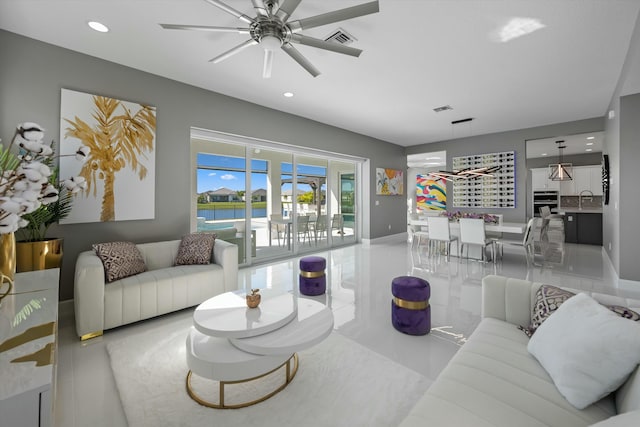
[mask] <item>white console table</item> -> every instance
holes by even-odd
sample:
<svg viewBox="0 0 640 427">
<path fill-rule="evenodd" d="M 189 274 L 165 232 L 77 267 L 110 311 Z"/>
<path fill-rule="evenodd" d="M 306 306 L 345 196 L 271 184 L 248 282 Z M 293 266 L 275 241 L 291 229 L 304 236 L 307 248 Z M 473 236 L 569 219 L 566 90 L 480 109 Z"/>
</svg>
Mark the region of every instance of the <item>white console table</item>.
<svg viewBox="0 0 640 427">
<path fill-rule="evenodd" d="M 0 307 L 0 424 L 15 427 L 49 427 L 53 425 L 53 406 L 55 387 L 55 357 L 57 342 L 58 298 L 59 268 L 15 274 L 15 285 L 11 294 L 2 300 Z"/>
</svg>

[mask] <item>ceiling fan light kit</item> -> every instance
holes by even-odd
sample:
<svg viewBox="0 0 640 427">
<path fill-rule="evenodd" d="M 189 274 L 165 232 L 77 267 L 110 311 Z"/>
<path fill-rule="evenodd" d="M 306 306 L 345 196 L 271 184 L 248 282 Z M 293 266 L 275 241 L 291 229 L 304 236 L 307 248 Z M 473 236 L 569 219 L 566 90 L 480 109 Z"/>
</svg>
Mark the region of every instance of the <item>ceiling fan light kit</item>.
<svg viewBox="0 0 640 427">
<path fill-rule="evenodd" d="M 302 0 L 251 0 L 257 17 L 253 18 L 218 0 L 203 0 L 234 16 L 245 23 L 249 24 L 249 28 L 240 28 L 196 25 L 160 24 L 163 29 L 204 31 L 211 32 L 229 32 L 250 35 L 250 39 L 210 60 L 210 62 L 218 63 L 230 57 L 251 46 L 259 44 L 264 50 L 263 78 L 270 78 L 274 54 L 280 48 L 315 78 L 320 72 L 292 45 L 295 43 L 356 57 L 361 54 L 362 50 L 332 42 L 299 34 L 300 31 L 379 12 L 379 1 L 374 1 L 298 20 L 288 21 Z"/>
</svg>

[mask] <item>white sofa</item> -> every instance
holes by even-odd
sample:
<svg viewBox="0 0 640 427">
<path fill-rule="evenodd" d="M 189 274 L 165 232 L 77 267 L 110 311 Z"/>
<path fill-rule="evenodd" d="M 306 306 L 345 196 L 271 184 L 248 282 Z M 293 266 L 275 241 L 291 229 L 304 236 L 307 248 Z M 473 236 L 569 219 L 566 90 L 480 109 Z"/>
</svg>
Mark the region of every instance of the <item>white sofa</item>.
<svg viewBox="0 0 640 427">
<path fill-rule="evenodd" d="M 528 338 L 516 325 L 530 325 L 533 300 L 541 284 L 522 280 L 497 276 L 486 276 L 482 284 L 482 320 L 477 328 L 448 364 L 433 384 L 401 423 L 400 427 L 424 426 L 437 427 L 441 426 L 474 427 L 502 426 L 506 427 L 541 426 L 571 427 L 596 425 L 601 426 L 640 426 L 640 372 L 638 367 L 624 385 L 615 392 L 582 410 L 575 409 L 558 391 L 546 371 L 527 350 Z M 601 303 L 625 306 L 640 312 L 640 301 L 599 294 L 589 294 Z M 568 289 L 576 293 L 581 291 Z"/>
<path fill-rule="evenodd" d="M 212 263 L 204 265 L 174 265 L 181 239 L 136 245 L 144 259 L 147 271 L 105 284 L 105 274 L 102 262 L 93 250 L 80 253 L 76 262 L 74 289 L 74 297 L 76 328 L 78 336 L 83 340 L 99 336 L 105 330 L 196 305 L 216 295 L 237 289 L 238 267 L 237 245 L 221 240 L 216 240 L 212 252 Z"/>
</svg>

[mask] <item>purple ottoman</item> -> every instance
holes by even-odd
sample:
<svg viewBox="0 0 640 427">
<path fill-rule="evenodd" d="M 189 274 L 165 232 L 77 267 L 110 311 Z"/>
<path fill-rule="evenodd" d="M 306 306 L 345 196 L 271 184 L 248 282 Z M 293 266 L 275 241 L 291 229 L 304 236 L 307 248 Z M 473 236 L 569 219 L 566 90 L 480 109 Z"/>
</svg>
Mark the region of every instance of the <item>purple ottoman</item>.
<svg viewBox="0 0 640 427">
<path fill-rule="evenodd" d="M 425 280 L 417 277 L 407 276 L 402 276 L 392 279 L 392 291 L 393 297 L 391 311 L 392 323 L 395 329 L 404 333 L 411 335 L 424 335 L 430 332 L 431 324 L 431 320 L 429 300 L 430 296 L 430 284 Z"/>
<path fill-rule="evenodd" d="M 302 295 L 313 296 L 324 294 L 326 290 L 326 277 L 325 275 L 326 261 L 323 257 L 313 256 L 301 258 L 299 262 L 300 272 L 299 280 L 300 292 Z"/>
</svg>

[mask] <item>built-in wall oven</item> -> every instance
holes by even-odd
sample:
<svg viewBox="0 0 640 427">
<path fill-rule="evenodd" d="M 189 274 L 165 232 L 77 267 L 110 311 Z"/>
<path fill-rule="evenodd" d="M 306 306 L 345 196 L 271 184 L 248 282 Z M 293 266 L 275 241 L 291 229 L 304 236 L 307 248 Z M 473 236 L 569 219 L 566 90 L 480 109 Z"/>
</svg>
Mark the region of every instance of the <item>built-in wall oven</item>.
<svg viewBox="0 0 640 427">
<path fill-rule="evenodd" d="M 557 209 L 559 206 L 559 192 L 550 190 L 542 190 L 538 191 L 533 191 L 533 201 L 532 205 L 533 209 L 532 215 L 536 217 L 540 217 L 540 207 L 547 206 L 551 209 Z"/>
</svg>

